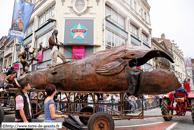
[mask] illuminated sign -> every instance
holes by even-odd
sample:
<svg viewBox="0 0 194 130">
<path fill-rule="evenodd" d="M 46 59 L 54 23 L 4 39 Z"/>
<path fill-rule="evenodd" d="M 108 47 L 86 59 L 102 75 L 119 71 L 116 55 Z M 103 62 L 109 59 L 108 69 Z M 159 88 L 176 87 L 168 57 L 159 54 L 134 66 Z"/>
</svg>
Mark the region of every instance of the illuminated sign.
<svg viewBox="0 0 194 130">
<path fill-rule="evenodd" d="M 83 25 L 79 23 L 80 24 L 75 25 L 71 30 L 71 35 L 73 38 L 74 39 L 78 40 L 85 39 L 85 38 L 87 35 L 87 30 L 89 29 L 85 29 L 87 28 Z"/>
<path fill-rule="evenodd" d="M 72 59 L 79 59 L 85 56 L 85 46 L 73 46 L 73 50 Z"/>
</svg>

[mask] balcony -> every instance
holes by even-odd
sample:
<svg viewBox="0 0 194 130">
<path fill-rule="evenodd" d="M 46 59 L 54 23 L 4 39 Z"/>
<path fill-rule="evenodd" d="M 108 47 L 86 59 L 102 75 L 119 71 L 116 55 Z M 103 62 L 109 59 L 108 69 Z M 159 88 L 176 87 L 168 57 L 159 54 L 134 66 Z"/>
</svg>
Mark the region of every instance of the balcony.
<svg viewBox="0 0 194 130">
<path fill-rule="evenodd" d="M 7 49 L 4 51 L 4 57 L 8 56 L 8 55 L 13 53 L 13 47 L 11 47 Z"/>
</svg>

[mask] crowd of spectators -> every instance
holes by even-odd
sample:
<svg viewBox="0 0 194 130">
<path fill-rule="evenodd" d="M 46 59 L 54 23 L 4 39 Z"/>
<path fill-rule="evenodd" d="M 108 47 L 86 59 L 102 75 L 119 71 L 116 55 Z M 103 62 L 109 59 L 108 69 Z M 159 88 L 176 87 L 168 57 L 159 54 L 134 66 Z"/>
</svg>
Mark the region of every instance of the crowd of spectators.
<svg viewBox="0 0 194 130">
<path fill-rule="evenodd" d="M 93 95 L 89 93 L 76 93 L 74 96 L 74 94 L 70 96 L 70 102 L 76 102 L 76 104 L 70 104 L 70 110 L 80 112 L 82 108 L 88 106 L 93 107 L 93 104 L 91 103 L 105 103 L 106 105 L 99 105 L 96 109 L 100 112 L 108 111 L 109 113 L 109 110 L 118 111 L 120 111 L 120 106 L 116 105 L 107 105 L 109 104 L 119 104 L 121 100 L 120 99 L 120 94 L 114 94 L 98 93 L 94 95 Z M 123 95 L 124 109 L 125 113 L 134 113 L 135 110 L 142 110 L 142 100 L 143 98 L 143 103 L 144 109 L 148 109 L 158 107 L 160 103 L 160 100 L 161 96 L 159 95 L 142 95 L 142 96 L 138 98 L 133 96 L 129 96 L 126 94 Z M 61 111 L 66 112 L 68 109 L 68 103 L 65 103 L 68 101 L 64 92 L 60 92 L 55 95 L 56 107 L 57 105 L 56 109 Z M 31 92 L 31 96 L 30 96 L 32 100 L 37 98 L 39 99 L 39 103 L 42 109 L 43 109 L 44 103 L 43 103 L 45 98 L 47 97 L 46 94 L 47 93 L 39 92 L 38 95 L 34 92 Z M 86 103 L 88 104 L 83 104 Z"/>
</svg>

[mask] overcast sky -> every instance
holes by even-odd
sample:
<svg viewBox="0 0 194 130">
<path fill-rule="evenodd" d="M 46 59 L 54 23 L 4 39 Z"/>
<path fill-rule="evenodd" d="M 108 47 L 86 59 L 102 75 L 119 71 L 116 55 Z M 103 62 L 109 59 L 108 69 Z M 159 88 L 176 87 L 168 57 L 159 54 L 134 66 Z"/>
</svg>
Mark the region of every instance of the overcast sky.
<svg viewBox="0 0 194 130">
<path fill-rule="evenodd" d="M 167 39 L 174 40 L 178 45 L 181 50 L 183 51 L 184 55 L 184 57 L 193 57 L 194 59 L 194 44 L 193 46 L 194 40 L 194 0 L 148 0 L 148 2 L 151 7 L 150 13 L 151 21 L 152 33 L 152 37 L 161 37 L 161 33 L 165 33 L 166 40 Z"/>
<path fill-rule="evenodd" d="M 152 33 L 152 37 L 161 37 L 161 33 L 165 33 L 166 39 L 175 40 L 175 43 L 177 43 L 179 47 L 183 52 L 184 56 L 193 57 L 194 59 L 194 52 L 193 54 L 194 46 L 193 44 L 194 42 L 194 0 L 148 0 L 148 2 L 151 7 L 150 13 L 151 21 Z M 1 37 L 8 34 L 8 31 L 11 26 L 12 14 L 13 12 L 14 0 L 1 0 L 0 7 L 0 23 L 1 27 L 0 28 L 0 37 Z"/>
</svg>

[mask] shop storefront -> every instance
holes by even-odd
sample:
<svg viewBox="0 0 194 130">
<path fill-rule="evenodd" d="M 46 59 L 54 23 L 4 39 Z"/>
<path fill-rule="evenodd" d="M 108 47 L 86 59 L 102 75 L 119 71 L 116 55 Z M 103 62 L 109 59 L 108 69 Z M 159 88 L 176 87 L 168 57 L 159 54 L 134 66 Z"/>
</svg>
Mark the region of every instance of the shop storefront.
<svg viewBox="0 0 194 130">
<path fill-rule="evenodd" d="M 93 54 L 94 40 L 94 21 L 92 20 L 75 20 L 67 19 L 69 20 L 65 20 L 65 25 L 64 42 L 64 55 L 65 55 L 67 59 L 79 59 L 86 56 Z"/>
</svg>

